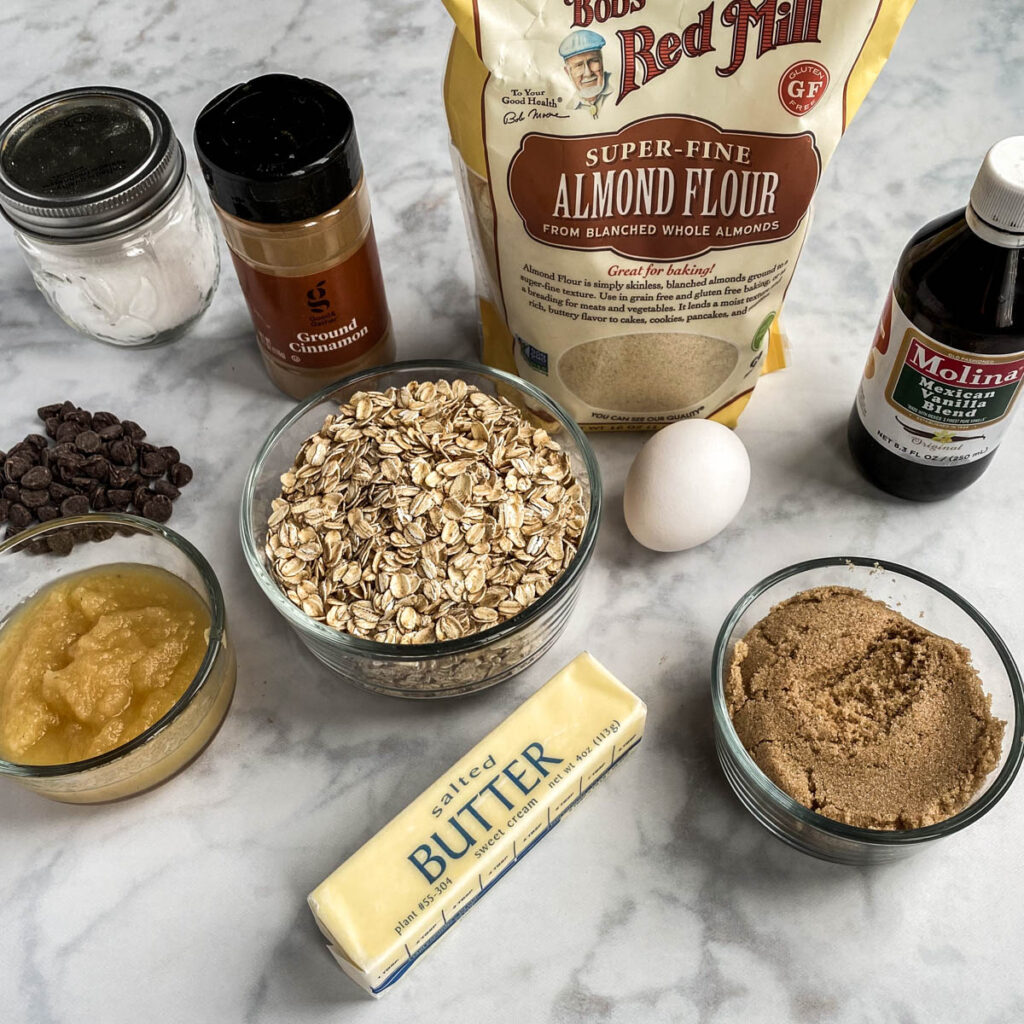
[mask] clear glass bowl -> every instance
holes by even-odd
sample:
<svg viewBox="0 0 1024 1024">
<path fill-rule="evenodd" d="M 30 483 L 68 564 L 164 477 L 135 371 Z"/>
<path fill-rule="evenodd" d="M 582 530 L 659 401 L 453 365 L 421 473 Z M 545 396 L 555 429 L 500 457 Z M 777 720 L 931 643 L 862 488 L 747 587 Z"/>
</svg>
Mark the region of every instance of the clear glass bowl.
<svg viewBox="0 0 1024 1024">
<path fill-rule="evenodd" d="M 211 620 L 206 652 L 198 672 L 181 697 L 164 716 L 132 740 L 108 752 L 83 761 L 53 765 L 26 765 L 0 760 L 0 773 L 49 798 L 70 803 L 98 803 L 127 798 L 157 786 L 190 764 L 214 737 L 227 713 L 234 691 L 236 675 L 235 655 L 227 636 L 224 603 L 220 586 L 208 562 L 187 540 L 165 527 L 132 515 L 94 513 L 52 521 L 25 530 L 0 545 L 0 623 L 43 587 L 64 575 L 105 564 L 126 563 L 156 566 L 170 572 L 191 586 L 210 608 Z M 45 549 L 54 538 L 70 535 L 76 542 L 68 555 L 57 555 Z"/>
<path fill-rule="evenodd" d="M 567 413 L 536 387 L 506 373 L 470 363 L 437 360 L 404 362 L 351 375 L 308 398 L 275 427 L 256 457 L 243 488 L 240 529 L 245 558 L 263 592 L 312 653 L 350 684 L 376 692 L 416 699 L 446 697 L 473 692 L 509 679 L 543 655 L 562 632 L 577 598 L 582 577 L 594 549 L 601 516 L 602 492 L 598 464 L 586 437 Z M 575 558 L 550 590 L 518 615 L 501 624 L 457 640 L 418 645 L 386 644 L 354 637 L 311 619 L 287 598 L 270 572 L 264 548 L 271 502 L 281 494 L 280 476 L 290 468 L 303 442 L 321 428 L 325 417 L 356 392 L 404 386 L 407 382 L 458 378 L 517 403 L 548 429 L 570 456 L 573 471 L 583 490 L 589 516 Z"/>
<path fill-rule="evenodd" d="M 771 833 L 801 851 L 837 863 L 861 865 L 900 859 L 933 841 L 957 833 L 989 811 L 1006 792 L 1020 768 L 1024 752 L 1024 688 L 1012 655 L 988 621 L 955 591 L 914 569 L 861 556 L 813 559 L 784 568 L 758 583 L 739 600 L 724 622 L 714 648 L 712 672 L 713 713 L 717 754 L 727 779 L 744 806 Z M 769 780 L 749 755 L 735 732 L 726 704 L 724 686 L 735 644 L 777 604 L 803 590 L 828 585 L 854 587 L 890 605 L 915 622 L 968 648 L 996 716 L 1007 723 L 1000 762 L 967 807 L 942 822 L 918 829 L 891 831 L 865 829 L 836 822 L 801 805 Z"/>
</svg>

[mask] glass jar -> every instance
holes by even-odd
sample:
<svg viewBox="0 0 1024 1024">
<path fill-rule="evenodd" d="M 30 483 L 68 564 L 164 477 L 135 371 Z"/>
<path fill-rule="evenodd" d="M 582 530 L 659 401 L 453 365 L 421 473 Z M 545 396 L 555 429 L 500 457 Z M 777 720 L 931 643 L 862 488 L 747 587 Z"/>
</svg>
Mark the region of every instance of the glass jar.
<svg viewBox="0 0 1024 1024">
<path fill-rule="evenodd" d="M 712 697 L 716 751 L 724 774 L 742 804 L 762 826 L 785 843 L 812 856 L 842 864 L 867 865 L 890 862 L 919 851 L 936 840 L 948 838 L 989 812 L 1007 791 L 1024 762 L 1024 684 L 1010 650 L 991 624 L 960 593 L 915 569 L 863 556 L 831 556 L 802 562 L 780 569 L 750 589 L 729 612 L 715 643 L 712 666 Z M 736 645 L 774 606 L 800 592 L 817 587 L 852 587 L 921 623 L 927 629 L 966 647 L 991 701 L 991 712 L 1007 723 L 999 763 L 965 807 L 945 820 L 923 827 L 891 831 L 864 828 L 839 822 L 803 805 L 773 783 L 754 760 L 735 731 L 726 697 L 726 686 Z"/>
<path fill-rule="evenodd" d="M 114 564 L 153 566 L 168 571 L 192 588 L 211 612 L 204 659 L 183 694 L 161 718 L 135 737 L 110 750 L 82 761 L 60 764 L 23 764 L 0 759 L 0 774 L 50 799 L 71 803 L 99 803 L 119 800 L 145 792 L 167 781 L 194 761 L 214 738 L 228 713 L 236 683 L 236 655 L 228 636 L 224 599 L 220 585 L 208 561 L 190 542 L 167 527 L 135 516 L 103 512 L 39 523 L 0 544 L 0 629 L 28 599 L 58 578 L 87 569 Z M 57 537 L 72 541 L 69 555 L 45 551 Z M 0 679 L 0 690 L 9 682 Z"/>
<path fill-rule="evenodd" d="M 1024 349 L 1024 135 L 1002 139 L 988 151 L 972 188 L 967 206 L 929 222 L 910 239 L 900 257 L 848 422 L 847 437 L 852 458 L 864 477 L 880 489 L 906 500 L 931 501 L 951 496 L 972 484 L 989 466 L 1020 402 Z"/>
<path fill-rule="evenodd" d="M 300 399 L 353 372 L 393 361 L 394 345 L 353 116 L 344 98 L 324 84 L 289 75 L 271 74 L 230 88 L 211 101 L 198 116 L 195 132 L 196 150 L 251 314 L 261 355 L 271 380 L 286 394 Z"/>
<path fill-rule="evenodd" d="M 218 244 L 212 218 L 201 203 L 187 173 L 183 151 L 164 112 L 145 96 L 115 88 L 82 88 L 54 94 L 26 106 L 0 126 L 0 208 L 11 223 L 37 286 L 53 308 L 71 327 L 95 339 L 118 346 L 141 347 L 161 344 L 181 336 L 210 304 L 219 276 Z"/>
<path fill-rule="evenodd" d="M 363 178 L 355 189 L 342 203 L 307 221 L 265 225 L 241 219 L 217 207 L 217 214 L 256 328 L 266 371 L 277 387 L 293 398 L 303 398 L 348 374 L 390 363 L 394 359 L 395 347 L 386 307 L 382 319 L 383 331 L 377 337 L 365 336 L 365 347 L 347 342 L 367 325 L 358 322 L 354 331 L 343 330 L 357 315 L 350 306 L 338 319 L 320 323 L 332 314 L 329 305 L 321 317 L 309 303 L 338 301 L 330 286 L 334 267 L 347 268 L 359 260 L 368 287 L 351 290 L 371 302 L 384 295 L 371 219 L 369 197 Z M 288 306 L 288 293 L 297 291 L 300 308 L 310 321 L 297 323 L 283 344 L 274 342 L 274 330 Z"/>
<path fill-rule="evenodd" d="M 603 495 L 599 464 L 587 437 L 567 412 L 535 386 L 509 374 L 477 364 L 444 360 L 415 360 L 361 372 L 339 381 L 299 405 L 275 427 L 261 448 L 243 484 L 240 524 L 243 551 L 250 570 L 267 598 L 312 654 L 345 681 L 359 688 L 396 697 L 427 700 L 459 696 L 500 684 L 520 674 L 549 650 L 566 628 L 596 544 L 602 515 Z M 273 574 L 267 552 L 267 525 L 274 499 L 281 496 L 281 475 L 291 466 L 302 443 L 357 392 L 397 390 L 413 382 L 461 379 L 491 397 L 500 395 L 546 426 L 569 457 L 574 476 L 581 486 L 588 519 L 572 562 L 543 595 L 507 621 L 461 638 L 422 644 L 394 644 L 353 636 L 312 619 L 286 596 Z"/>
</svg>

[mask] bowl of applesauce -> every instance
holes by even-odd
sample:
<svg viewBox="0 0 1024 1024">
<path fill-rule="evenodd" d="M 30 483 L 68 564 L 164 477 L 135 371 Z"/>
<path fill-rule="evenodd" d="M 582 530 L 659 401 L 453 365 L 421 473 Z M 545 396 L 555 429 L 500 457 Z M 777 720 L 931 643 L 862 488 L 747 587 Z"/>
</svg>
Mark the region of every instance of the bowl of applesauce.
<svg viewBox="0 0 1024 1024">
<path fill-rule="evenodd" d="M 0 774 L 55 800 L 76 803 L 109 802 L 142 793 L 169 779 L 199 756 L 216 733 L 230 706 L 236 679 L 236 657 L 227 636 L 223 594 L 209 563 L 192 544 L 163 525 L 130 515 L 96 513 L 51 521 L 22 532 L 0 544 Z"/>
</svg>

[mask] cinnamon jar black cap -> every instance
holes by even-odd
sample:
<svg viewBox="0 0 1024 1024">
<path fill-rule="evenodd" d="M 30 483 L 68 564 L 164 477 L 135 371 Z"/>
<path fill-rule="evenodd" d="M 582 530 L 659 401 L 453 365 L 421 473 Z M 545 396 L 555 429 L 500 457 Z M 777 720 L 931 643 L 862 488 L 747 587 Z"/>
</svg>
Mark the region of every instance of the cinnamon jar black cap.
<svg viewBox="0 0 1024 1024">
<path fill-rule="evenodd" d="M 195 126 L 195 143 L 200 165 L 214 202 L 224 211 L 242 219 L 262 223 L 285 223 L 314 218 L 342 202 L 358 185 L 363 173 L 352 113 L 343 96 L 322 83 L 285 74 L 268 74 L 229 88 L 210 102 L 201 112 Z"/>
</svg>

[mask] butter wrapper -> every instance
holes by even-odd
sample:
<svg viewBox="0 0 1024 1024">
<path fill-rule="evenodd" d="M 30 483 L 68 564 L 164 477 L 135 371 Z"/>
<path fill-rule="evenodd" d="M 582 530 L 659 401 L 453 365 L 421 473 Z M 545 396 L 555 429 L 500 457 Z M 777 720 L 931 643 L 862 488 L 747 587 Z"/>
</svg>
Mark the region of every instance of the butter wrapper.
<svg viewBox="0 0 1024 1024">
<path fill-rule="evenodd" d="M 582 653 L 557 674 L 347 860 L 307 897 L 331 952 L 345 973 L 370 993 L 378 994 L 396 981 L 593 787 L 642 737 L 646 716 L 646 705 L 588 654 Z"/>
</svg>

